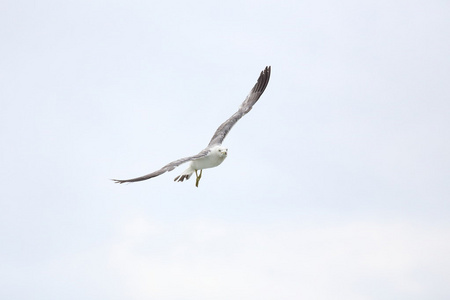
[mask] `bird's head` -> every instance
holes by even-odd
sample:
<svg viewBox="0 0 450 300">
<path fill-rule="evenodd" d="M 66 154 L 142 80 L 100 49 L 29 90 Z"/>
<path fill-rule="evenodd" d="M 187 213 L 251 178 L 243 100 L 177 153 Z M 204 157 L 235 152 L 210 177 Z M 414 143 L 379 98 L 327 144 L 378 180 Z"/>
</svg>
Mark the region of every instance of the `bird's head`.
<svg viewBox="0 0 450 300">
<path fill-rule="evenodd" d="M 227 155 L 228 149 L 224 147 L 220 146 L 216 146 L 218 147 L 215 149 L 219 155 L 220 156 L 227 157 Z"/>
</svg>

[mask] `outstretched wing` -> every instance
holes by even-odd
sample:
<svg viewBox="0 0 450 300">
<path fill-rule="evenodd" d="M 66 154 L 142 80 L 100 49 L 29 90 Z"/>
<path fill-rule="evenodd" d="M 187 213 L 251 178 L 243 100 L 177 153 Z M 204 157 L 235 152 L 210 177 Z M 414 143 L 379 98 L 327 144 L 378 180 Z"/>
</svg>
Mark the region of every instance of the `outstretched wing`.
<svg viewBox="0 0 450 300">
<path fill-rule="evenodd" d="M 252 109 L 252 107 L 257 101 L 263 93 L 267 86 L 270 78 L 271 68 L 270 66 L 267 66 L 261 73 L 256 83 L 242 104 L 237 112 L 233 114 L 230 118 L 220 125 L 213 136 L 208 146 L 209 147 L 222 144 L 223 141 L 231 129 L 236 123 L 240 119 Z"/>
<path fill-rule="evenodd" d="M 211 151 L 207 149 L 205 149 L 196 155 L 179 159 L 175 161 L 171 162 L 160 169 L 152 173 L 140 177 L 129 179 L 123 180 L 115 179 L 111 179 L 116 183 L 120 183 L 120 184 L 128 182 L 134 182 L 146 180 L 160 175 L 166 172 L 172 171 L 174 169 L 180 165 L 189 161 L 191 161 L 205 156 Z"/>
</svg>

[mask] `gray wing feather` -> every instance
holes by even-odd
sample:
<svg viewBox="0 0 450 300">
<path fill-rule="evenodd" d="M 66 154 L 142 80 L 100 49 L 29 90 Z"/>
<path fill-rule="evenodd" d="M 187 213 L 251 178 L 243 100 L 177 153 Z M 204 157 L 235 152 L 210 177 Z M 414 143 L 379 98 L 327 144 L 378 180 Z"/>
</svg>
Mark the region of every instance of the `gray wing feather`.
<svg viewBox="0 0 450 300">
<path fill-rule="evenodd" d="M 267 86 L 270 78 L 271 68 L 270 66 L 267 66 L 261 73 L 256 83 L 242 104 L 237 112 L 233 114 L 230 118 L 220 125 L 213 136 L 208 146 L 209 147 L 216 145 L 221 145 L 223 141 L 231 129 L 237 122 L 240 119 L 251 110 L 253 106 L 258 100 L 263 93 Z"/>
<path fill-rule="evenodd" d="M 128 182 L 134 182 L 146 180 L 160 175 L 166 172 L 172 171 L 174 169 L 180 165 L 189 161 L 191 161 L 205 156 L 211 151 L 207 149 L 205 149 L 196 155 L 183 158 L 171 162 L 160 169 L 156 171 L 146 175 L 135 178 L 123 180 L 115 179 L 111 179 L 116 183 L 120 183 L 120 184 Z"/>
</svg>

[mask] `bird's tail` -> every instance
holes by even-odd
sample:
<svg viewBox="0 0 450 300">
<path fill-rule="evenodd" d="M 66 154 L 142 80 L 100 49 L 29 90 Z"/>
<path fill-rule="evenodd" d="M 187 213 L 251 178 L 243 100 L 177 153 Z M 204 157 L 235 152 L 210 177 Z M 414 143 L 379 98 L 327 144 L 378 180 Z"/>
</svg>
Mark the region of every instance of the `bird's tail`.
<svg viewBox="0 0 450 300">
<path fill-rule="evenodd" d="M 181 173 L 183 174 L 181 174 L 176 177 L 175 177 L 174 181 L 182 182 L 186 179 L 187 180 L 191 177 L 194 171 L 194 170 L 190 165 L 186 170 Z"/>
</svg>

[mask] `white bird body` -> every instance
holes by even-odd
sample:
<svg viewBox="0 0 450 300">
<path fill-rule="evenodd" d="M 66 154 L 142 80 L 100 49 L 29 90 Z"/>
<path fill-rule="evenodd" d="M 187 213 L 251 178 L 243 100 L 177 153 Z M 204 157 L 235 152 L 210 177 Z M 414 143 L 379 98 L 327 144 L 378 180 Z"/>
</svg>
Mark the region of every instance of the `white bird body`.
<svg viewBox="0 0 450 300">
<path fill-rule="evenodd" d="M 205 156 L 191 161 L 188 168 L 173 180 L 176 181 L 182 181 L 185 179 L 189 179 L 194 171 L 197 175 L 197 180 L 196 184 L 198 187 L 198 181 L 200 180 L 203 169 L 211 168 L 215 167 L 219 165 L 224 161 L 227 156 L 228 149 L 221 146 L 215 146 L 211 148 L 209 153 Z M 198 169 L 200 171 L 200 175 L 197 174 Z"/>
<path fill-rule="evenodd" d="M 192 168 L 195 170 L 199 170 L 216 167 L 217 166 L 221 164 L 225 159 L 227 157 L 227 153 L 228 149 L 221 146 L 214 146 L 211 150 L 211 151 L 208 155 L 190 162 L 190 168 Z"/>
</svg>

